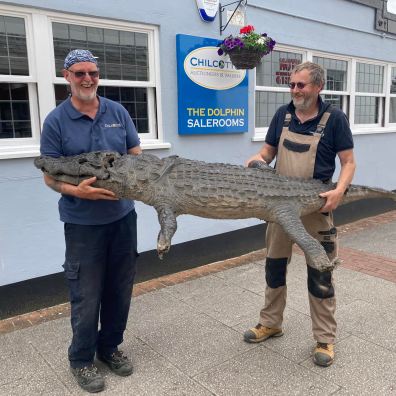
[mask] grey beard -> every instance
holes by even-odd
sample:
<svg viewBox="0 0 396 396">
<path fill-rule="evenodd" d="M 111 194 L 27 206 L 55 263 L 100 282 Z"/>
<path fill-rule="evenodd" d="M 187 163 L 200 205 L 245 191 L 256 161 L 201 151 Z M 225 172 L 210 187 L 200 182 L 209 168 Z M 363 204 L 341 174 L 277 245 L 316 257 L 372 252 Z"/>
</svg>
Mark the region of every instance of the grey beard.
<svg viewBox="0 0 396 396">
<path fill-rule="evenodd" d="M 293 103 L 296 109 L 302 111 L 308 110 L 310 107 L 312 103 L 312 100 L 306 100 L 302 103 L 298 103 L 298 105 L 293 97 Z"/>
</svg>

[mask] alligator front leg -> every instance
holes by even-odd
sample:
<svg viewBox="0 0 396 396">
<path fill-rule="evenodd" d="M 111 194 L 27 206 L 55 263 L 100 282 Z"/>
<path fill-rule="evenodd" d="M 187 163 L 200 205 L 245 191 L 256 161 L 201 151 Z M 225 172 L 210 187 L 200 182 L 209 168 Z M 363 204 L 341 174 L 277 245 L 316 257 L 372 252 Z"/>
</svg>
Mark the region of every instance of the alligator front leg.
<svg viewBox="0 0 396 396">
<path fill-rule="evenodd" d="M 168 252 L 171 246 L 171 240 L 173 236 L 176 231 L 177 227 L 176 215 L 172 207 L 168 206 L 163 206 L 161 207 L 154 207 L 157 211 L 160 225 L 161 229 L 158 235 L 157 244 L 157 250 L 159 258 L 161 259 L 163 258 L 163 254 Z"/>
<path fill-rule="evenodd" d="M 275 209 L 276 218 L 275 222 L 277 222 L 285 231 L 293 242 L 294 242 L 302 249 L 306 256 L 308 265 L 320 271 L 326 271 L 333 270 L 336 263 L 330 261 L 324 249 L 320 243 L 307 232 L 296 209 L 286 206 L 282 206 Z"/>
</svg>

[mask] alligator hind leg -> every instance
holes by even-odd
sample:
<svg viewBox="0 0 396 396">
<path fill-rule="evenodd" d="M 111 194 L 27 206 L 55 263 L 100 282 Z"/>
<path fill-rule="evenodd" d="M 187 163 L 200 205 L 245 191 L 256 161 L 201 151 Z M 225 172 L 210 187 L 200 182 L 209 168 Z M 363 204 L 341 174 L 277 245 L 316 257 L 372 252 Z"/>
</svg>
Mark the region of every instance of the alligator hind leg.
<svg viewBox="0 0 396 396">
<path fill-rule="evenodd" d="M 306 256 L 308 265 L 320 271 L 328 271 L 334 269 L 335 263 L 331 263 L 324 249 L 320 243 L 307 232 L 296 210 L 289 207 L 279 207 L 275 210 L 276 217 L 274 221 L 280 225 L 291 239 L 294 242 L 302 249 Z"/>
<path fill-rule="evenodd" d="M 168 252 L 171 246 L 171 240 L 177 228 L 176 214 L 170 206 L 166 206 L 164 207 L 154 207 L 157 211 L 160 225 L 161 229 L 158 235 L 157 244 L 157 250 L 159 258 L 162 259 L 164 254 Z"/>
</svg>

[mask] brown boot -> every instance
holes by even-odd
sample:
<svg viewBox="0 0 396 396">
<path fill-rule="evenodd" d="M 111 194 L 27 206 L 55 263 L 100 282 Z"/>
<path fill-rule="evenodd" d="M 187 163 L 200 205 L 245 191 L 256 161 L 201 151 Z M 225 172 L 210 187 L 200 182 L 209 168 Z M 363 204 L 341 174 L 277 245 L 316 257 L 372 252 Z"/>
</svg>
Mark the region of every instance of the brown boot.
<svg viewBox="0 0 396 396">
<path fill-rule="evenodd" d="M 259 324 L 255 326 L 255 327 L 248 330 L 244 333 L 244 341 L 251 343 L 256 343 L 261 342 L 271 337 L 279 337 L 283 335 L 282 329 L 276 328 L 272 328 L 266 327 L 260 324 Z"/>
<path fill-rule="evenodd" d="M 313 360 L 316 365 L 322 366 L 326 367 L 331 365 L 333 363 L 335 354 L 334 351 L 334 346 L 333 344 L 321 343 L 318 342 L 314 352 Z"/>
</svg>

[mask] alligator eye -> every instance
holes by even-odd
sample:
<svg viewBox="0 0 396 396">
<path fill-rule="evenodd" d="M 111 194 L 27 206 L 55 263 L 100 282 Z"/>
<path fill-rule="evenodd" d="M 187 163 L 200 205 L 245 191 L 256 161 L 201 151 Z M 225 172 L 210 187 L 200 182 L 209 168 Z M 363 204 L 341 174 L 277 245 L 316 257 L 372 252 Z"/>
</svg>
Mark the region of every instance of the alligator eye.
<svg viewBox="0 0 396 396">
<path fill-rule="evenodd" d="M 82 164 L 87 162 L 87 159 L 85 158 L 80 158 L 78 161 L 79 164 Z"/>
</svg>

